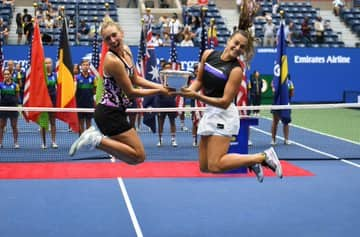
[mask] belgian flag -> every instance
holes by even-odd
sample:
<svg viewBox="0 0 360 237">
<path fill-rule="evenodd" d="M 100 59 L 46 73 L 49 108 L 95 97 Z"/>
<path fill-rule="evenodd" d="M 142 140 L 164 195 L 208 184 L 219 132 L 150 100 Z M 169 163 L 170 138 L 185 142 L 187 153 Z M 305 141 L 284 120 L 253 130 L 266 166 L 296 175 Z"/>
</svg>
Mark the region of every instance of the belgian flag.
<svg viewBox="0 0 360 237">
<path fill-rule="evenodd" d="M 58 53 L 57 72 L 57 107 L 62 108 L 77 108 L 75 94 L 76 90 L 74 80 L 73 71 L 73 67 L 69 45 L 68 39 L 67 22 L 65 17 L 63 20 Z M 59 119 L 69 124 L 73 132 L 79 132 L 79 123 L 77 113 L 73 112 L 58 112 L 56 116 Z"/>
</svg>

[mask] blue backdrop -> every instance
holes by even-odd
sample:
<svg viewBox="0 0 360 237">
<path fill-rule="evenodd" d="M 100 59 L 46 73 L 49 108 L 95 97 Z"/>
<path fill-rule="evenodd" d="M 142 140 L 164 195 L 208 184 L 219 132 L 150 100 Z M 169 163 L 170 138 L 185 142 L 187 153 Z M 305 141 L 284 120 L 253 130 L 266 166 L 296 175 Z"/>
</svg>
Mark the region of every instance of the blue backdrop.
<svg viewBox="0 0 360 237">
<path fill-rule="evenodd" d="M 310 102 L 342 102 L 344 91 L 360 91 L 360 48 L 287 48 L 289 68 L 289 72 L 295 84 L 295 95 L 293 102 L 299 103 Z M 273 69 L 276 56 L 276 48 L 257 48 L 256 53 L 252 61 L 249 73 L 255 70 L 259 70 L 261 74 L 273 74 Z M 185 48 L 177 47 L 178 59 L 181 63 L 185 71 L 198 61 L 199 48 Z M 4 52 L 5 62 L 10 59 L 26 64 L 29 46 L 4 46 Z M 79 63 L 83 57 L 89 57 L 91 54 L 91 47 L 79 46 L 71 47 L 73 63 Z M 158 60 L 161 58 L 170 59 L 170 48 L 166 47 L 160 47 L 155 49 Z M 45 56 L 50 57 L 55 61 L 57 56 L 57 46 L 44 46 Z M 137 54 L 137 46 L 130 47 L 135 58 Z"/>
</svg>

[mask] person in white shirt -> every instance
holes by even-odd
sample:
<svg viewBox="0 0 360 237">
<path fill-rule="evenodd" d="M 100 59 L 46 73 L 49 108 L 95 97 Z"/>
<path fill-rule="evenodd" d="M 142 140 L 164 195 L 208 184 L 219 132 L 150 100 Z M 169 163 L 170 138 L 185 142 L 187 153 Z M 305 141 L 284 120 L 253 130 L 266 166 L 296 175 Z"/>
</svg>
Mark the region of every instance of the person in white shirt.
<svg viewBox="0 0 360 237">
<path fill-rule="evenodd" d="M 345 5 L 343 1 L 341 0 L 333 0 L 332 5 L 333 3 L 333 11 L 335 16 L 339 16 L 341 10 L 344 6 Z"/>
<path fill-rule="evenodd" d="M 193 47 L 194 45 L 193 40 L 192 42 L 191 36 L 189 32 L 187 32 L 184 35 L 184 39 L 181 41 L 180 46 L 183 47 Z"/>
<path fill-rule="evenodd" d="M 314 27 L 316 35 L 316 43 L 320 43 L 318 44 L 324 43 L 324 33 L 325 29 L 324 24 L 322 18 L 323 17 L 317 16 L 314 23 Z"/>
<path fill-rule="evenodd" d="M 266 47 L 274 47 L 275 35 L 276 26 L 273 24 L 272 19 L 271 17 L 267 17 L 266 21 L 268 21 L 264 24 L 263 29 L 264 34 L 263 41 L 263 46 Z"/>
</svg>

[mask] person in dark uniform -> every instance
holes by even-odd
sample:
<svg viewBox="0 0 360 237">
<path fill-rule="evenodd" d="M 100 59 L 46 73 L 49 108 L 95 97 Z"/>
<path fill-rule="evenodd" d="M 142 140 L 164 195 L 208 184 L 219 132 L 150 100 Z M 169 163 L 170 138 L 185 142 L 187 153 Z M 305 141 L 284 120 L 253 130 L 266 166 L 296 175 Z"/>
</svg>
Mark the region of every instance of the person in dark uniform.
<svg viewBox="0 0 360 237">
<path fill-rule="evenodd" d="M 157 118 L 158 116 L 158 134 L 159 140 L 157 144 L 158 148 L 159 147 L 163 145 L 163 136 L 162 138 L 165 119 L 167 117 L 169 118 L 170 126 L 171 140 L 171 144 L 174 148 L 175 147 L 177 146 L 176 137 L 176 124 L 175 120 L 177 116 L 177 112 L 159 112 Z M 174 96 L 158 95 L 156 99 L 157 99 L 157 106 L 161 108 L 175 108 L 176 106 L 176 97 Z M 170 70 L 171 68 L 171 63 L 169 62 L 165 62 L 162 66 L 162 70 Z"/>
<path fill-rule="evenodd" d="M 273 115 L 273 117 L 271 129 L 272 139 L 270 144 L 274 147 L 277 143 L 276 141 L 276 137 L 279 121 L 281 121 L 283 125 L 284 144 L 287 145 L 291 144 L 290 140 L 289 139 L 289 123 L 291 123 L 291 109 L 290 112 L 290 117 L 288 118 L 282 118 L 281 116 L 281 112 L 277 110 L 272 110 L 271 112 Z M 289 101 L 291 104 L 291 100 L 294 95 L 294 85 L 292 80 L 291 79 L 290 74 L 288 74 L 286 81 L 288 89 Z M 275 93 L 274 82 L 273 80 L 271 84 L 273 92 L 274 93 Z"/>
<path fill-rule="evenodd" d="M 262 89 L 263 83 L 261 78 L 260 77 L 260 72 L 256 70 L 255 70 L 253 74 L 250 78 L 249 88 L 250 94 L 250 105 L 252 105 L 256 106 L 261 105 L 261 99 Z M 255 116 L 258 116 L 259 114 L 259 110 L 254 110 L 253 112 Z"/>
<path fill-rule="evenodd" d="M 228 153 L 229 146 L 233 135 L 237 135 L 240 127 L 240 121 L 239 112 L 235 106 L 234 101 L 243 78 L 243 70 L 237 58 L 242 54 L 248 63 L 253 53 L 253 39 L 248 31 L 238 30 L 231 35 L 223 51 L 207 50 L 202 55 L 197 78 L 188 88 L 183 88 L 181 94 L 186 97 L 200 100 L 206 104 L 206 109 L 198 125 L 198 135 L 200 135 L 199 153 L 200 171 L 205 172 L 220 173 L 241 167 L 249 167 L 256 175 L 259 182 L 263 182 L 263 173 L 261 163 L 272 169 L 276 173 L 278 177 L 282 178 L 282 168 L 274 149 L 271 147 L 263 152 L 254 154 L 246 154 Z M 203 93 L 198 93 L 201 89 Z"/>
<path fill-rule="evenodd" d="M 53 107 L 56 107 L 57 87 L 57 76 L 55 72 L 53 70 L 53 63 L 51 58 L 45 58 L 45 64 L 47 75 L 47 86 L 49 95 L 53 105 Z M 51 144 L 51 148 L 55 149 L 59 148 L 56 142 L 56 119 L 55 112 L 48 112 L 49 119 L 50 125 L 50 130 L 52 143 Z M 46 141 L 46 130 L 49 129 L 44 126 L 40 126 L 40 130 L 42 141 L 41 149 L 45 149 L 47 148 Z"/>
<path fill-rule="evenodd" d="M 19 99 L 19 86 L 13 81 L 9 70 L 5 69 L 3 72 L 4 80 L 2 83 L 0 81 L 0 106 L 13 107 L 17 107 Z M 3 148 L 4 129 L 6 126 L 8 117 L 10 120 L 12 130 L 14 142 L 14 148 L 20 148 L 18 141 L 18 126 L 17 128 L 19 112 L 15 111 L 0 111 L 0 148 Z"/>
<path fill-rule="evenodd" d="M 21 104 L 23 103 L 24 89 L 25 81 L 26 77 L 26 73 L 24 69 L 22 68 L 20 63 L 17 63 L 15 67 L 15 68 L 14 72 L 12 76 L 15 83 L 19 85 L 20 91 L 19 100 L 19 104 Z"/>
<path fill-rule="evenodd" d="M 90 74 L 89 70 L 90 68 L 90 62 L 88 59 L 84 59 L 81 64 L 81 72 L 75 77 L 76 83 L 76 96 L 77 108 L 94 108 L 95 103 L 94 99 L 94 95 L 96 90 L 95 83 L 95 76 Z M 93 113 L 80 112 L 78 113 L 79 123 L 79 135 L 81 135 L 84 130 L 91 127 L 91 121 L 93 117 Z"/>
</svg>

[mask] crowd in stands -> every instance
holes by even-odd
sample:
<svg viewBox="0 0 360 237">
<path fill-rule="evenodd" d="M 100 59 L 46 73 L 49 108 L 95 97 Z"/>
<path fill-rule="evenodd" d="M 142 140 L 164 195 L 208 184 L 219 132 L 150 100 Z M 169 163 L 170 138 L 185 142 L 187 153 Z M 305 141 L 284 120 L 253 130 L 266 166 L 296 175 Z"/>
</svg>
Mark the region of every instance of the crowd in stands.
<svg viewBox="0 0 360 237">
<path fill-rule="evenodd" d="M 36 18 L 41 27 L 44 44 L 57 44 L 59 40 L 59 29 L 62 16 L 68 19 L 70 45 L 89 45 L 101 19 L 107 15 L 117 20 L 116 4 L 114 0 L 88 1 L 82 0 L 78 1 L 38 0 L 35 6 L 34 16 L 30 15 L 28 9 L 16 14 L 16 32 L 18 36 L 17 44 L 21 44 L 24 36 L 26 44 L 31 37 L 32 26 L 31 19 Z M 256 1 L 259 6 L 253 27 L 249 29 L 256 39 L 257 46 L 274 47 L 276 43 L 277 31 L 281 19 L 280 11 L 284 11 L 287 41 L 290 46 L 332 46 L 336 47 L 345 45 L 339 39 L 336 33 L 332 31 L 330 24 L 319 16 L 317 10 L 313 8 L 310 2 L 283 2 L 279 0 Z M 170 35 L 174 33 L 177 46 L 191 47 L 200 45 L 203 19 L 206 27 L 208 41 L 215 46 L 224 46 L 231 32 L 227 27 L 215 3 L 209 1 L 205 18 L 201 17 L 201 6 L 195 1 L 183 0 L 181 17 L 176 13 L 166 12 L 157 19 L 151 14 L 152 5 L 145 1 L 145 5 L 150 7 L 146 8 L 146 13 L 142 16 L 145 24 L 151 25 L 154 37 L 153 42 L 155 46 L 169 46 Z M 348 10 L 342 0 L 332 0 L 334 15 L 342 18 L 357 35 L 359 31 L 359 16 L 356 8 Z M 15 1 L 1 1 L 0 36 L 7 45 L 11 20 L 15 7 Z M 170 8 L 168 0 L 162 0 L 159 4 L 159 8 Z M 138 1 L 128 0 L 127 7 L 139 7 Z M 236 5 L 240 7 L 241 1 L 236 0 Z M 66 7 L 63 12 L 62 6 Z"/>
<path fill-rule="evenodd" d="M 272 0 L 261 2 L 255 18 L 255 35 L 258 39 L 258 45 L 266 47 L 275 47 L 278 33 L 278 29 L 281 21 L 284 20 L 285 24 L 285 35 L 289 46 L 308 47 L 316 46 L 335 47 L 344 46 L 343 42 L 339 40 L 337 34 L 332 31 L 330 24 L 321 17 L 315 8 L 313 8 L 309 2 L 280 2 L 277 0 L 272 1 Z"/>
</svg>

